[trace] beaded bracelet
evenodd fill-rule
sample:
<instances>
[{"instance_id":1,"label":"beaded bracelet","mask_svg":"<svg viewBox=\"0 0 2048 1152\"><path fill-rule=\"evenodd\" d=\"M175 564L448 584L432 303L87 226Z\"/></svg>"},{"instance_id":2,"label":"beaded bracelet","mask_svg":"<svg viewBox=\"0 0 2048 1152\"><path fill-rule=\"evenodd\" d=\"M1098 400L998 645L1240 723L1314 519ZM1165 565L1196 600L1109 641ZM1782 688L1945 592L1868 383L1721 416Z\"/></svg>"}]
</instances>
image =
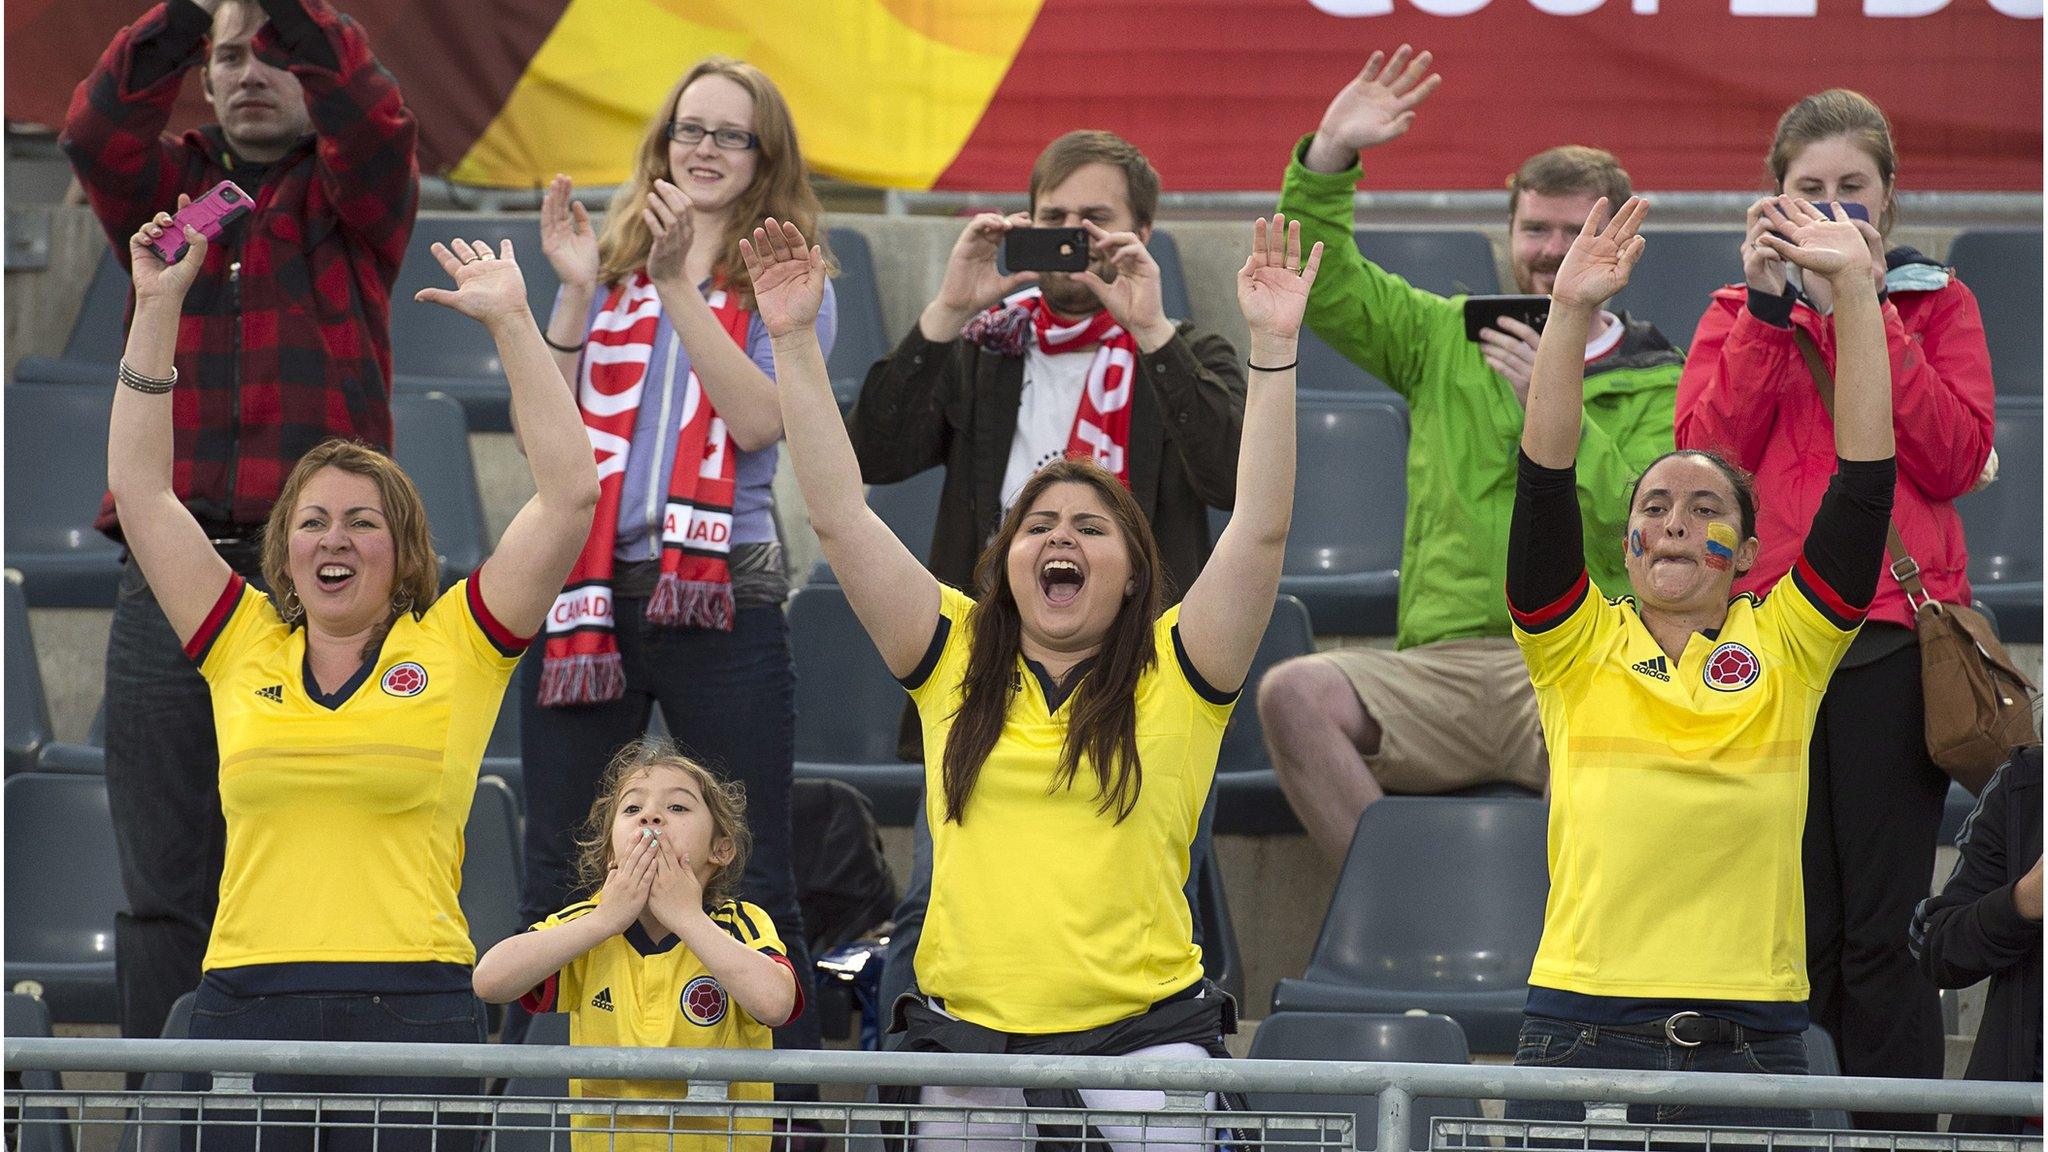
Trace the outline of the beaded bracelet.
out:
<instances>
[{"instance_id":1,"label":"beaded bracelet","mask_svg":"<svg viewBox=\"0 0 2048 1152\"><path fill-rule=\"evenodd\" d=\"M178 371L174 365L169 378L155 378L144 375L134 370L123 360L118 364L117 377L120 384L144 394L158 395L170 392L178 381Z\"/></svg>"}]
</instances>

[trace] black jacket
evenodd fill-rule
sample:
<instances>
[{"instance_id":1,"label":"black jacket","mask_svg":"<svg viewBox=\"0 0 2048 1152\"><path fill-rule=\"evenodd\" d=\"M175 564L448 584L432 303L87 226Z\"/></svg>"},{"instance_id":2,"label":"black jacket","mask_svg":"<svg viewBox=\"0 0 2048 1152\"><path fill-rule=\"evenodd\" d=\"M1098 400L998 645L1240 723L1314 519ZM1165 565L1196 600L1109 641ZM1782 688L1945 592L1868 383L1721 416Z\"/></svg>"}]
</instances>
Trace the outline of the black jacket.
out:
<instances>
[{"instance_id":1,"label":"black jacket","mask_svg":"<svg viewBox=\"0 0 2048 1152\"><path fill-rule=\"evenodd\" d=\"M1910 945L1924 972L1941 988L1963 988L1989 978L1991 985L1966 1077L1979 1080L2040 1081L2042 1037L2043 933L2041 922L2023 919L2015 904L2013 888L2042 855L2042 750L2038 745L2019 749L1988 783L1957 838L1961 859L1941 892L1918 905L1910 925ZM1961 1132L2018 1132L2018 1117L1956 1116L1950 1130Z\"/></svg>"},{"instance_id":2,"label":"black jacket","mask_svg":"<svg viewBox=\"0 0 2048 1152\"><path fill-rule=\"evenodd\" d=\"M894 351L871 368L847 424L866 484L896 483L940 464L947 470L927 565L940 580L971 592L974 563L1001 520L1000 491L1016 429L1025 360L989 352L964 340L933 344L915 326ZM1229 341L1182 321L1174 338L1156 352L1138 355L1139 386L1133 395L1128 464L1130 489L1152 526L1170 587L1165 603L1177 602L1212 550L1206 507L1231 508L1246 394L1245 371Z\"/></svg>"}]
</instances>

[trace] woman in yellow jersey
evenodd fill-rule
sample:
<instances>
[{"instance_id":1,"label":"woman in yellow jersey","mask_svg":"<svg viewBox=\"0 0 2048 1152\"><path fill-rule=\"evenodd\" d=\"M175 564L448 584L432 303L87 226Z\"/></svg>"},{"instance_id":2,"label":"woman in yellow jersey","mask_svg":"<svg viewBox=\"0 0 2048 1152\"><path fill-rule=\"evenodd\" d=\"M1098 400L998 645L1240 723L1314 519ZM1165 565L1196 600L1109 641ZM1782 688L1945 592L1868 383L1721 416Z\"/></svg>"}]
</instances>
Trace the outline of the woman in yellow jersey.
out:
<instances>
[{"instance_id":1,"label":"woman in yellow jersey","mask_svg":"<svg viewBox=\"0 0 2048 1152\"><path fill-rule=\"evenodd\" d=\"M609 766L582 832L578 879L585 897L493 947L477 964L473 985L481 998L498 1004L518 999L530 1012L567 1012L572 1045L772 1049L772 1031L802 1013L803 995L775 924L762 908L735 898L752 844L743 785L720 782L708 769L659 742L630 743ZM769 1120L734 1118L731 1137L724 1119L609 1115L575 1116L577 1152L767 1152ZM570 1089L576 1097L681 1101L688 1093L687 1083L620 1080L574 1080ZM731 1101L772 1100L772 1085L756 1082L728 1085ZM675 1139L669 1129L710 1132Z\"/></svg>"},{"instance_id":2,"label":"woman in yellow jersey","mask_svg":"<svg viewBox=\"0 0 2048 1152\"><path fill-rule=\"evenodd\" d=\"M1225 726L1264 629L1279 581L1295 476L1294 361L1298 328L1322 247L1302 259L1298 224L1257 222L1252 253L1237 277L1239 301L1251 329L1251 391L1244 418L1234 517L1180 605L1165 610L1156 548L1138 505L1111 473L1093 461L1057 460L1029 480L977 564L975 595L940 585L863 501L857 464L834 402L813 326L825 278L820 255L794 226L770 220L743 247L762 317L773 337L783 415L793 465L827 560L887 665L908 687L922 717L933 850L932 897L914 968L925 999L897 1006L907 1050L1214 1056L1234 1024L1234 1007L1204 979L1184 891L1189 853ZM1161 1109L1162 1093L1083 1094L1094 1107ZM962 1104L1002 1097L960 1089L925 1089L926 1102ZM1150 387L1112 368L1098 388ZM940 1147L963 1133L926 1124L922 1135ZM1113 315L1121 280L1105 285ZM1101 1134L1121 1145L1130 1134L1111 1128Z\"/></svg>"},{"instance_id":3,"label":"woman in yellow jersey","mask_svg":"<svg viewBox=\"0 0 2048 1152\"><path fill-rule=\"evenodd\" d=\"M450 307L485 324L497 341L537 491L505 531L497 551L475 572L437 600L436 562L417 490L389 458L362 445L333 441L314 447L288 476L265 530L263 568L270 595L252 589L219 558L173 488L172 387L181 303L204 259L206 240L188 227L186 258L167 268L149 246L173 224L161 213L130 240L136 303L110 422L109 481L133 555L210 688L221 755L220 792L227 833L224 878L191 1028L195 1038L482 1042L483 1014L468 985L474 954L458 898L463 831L483 749L519 654L539 627L588 531L598 487L589 443L529 311L514 253L460 240L432 250L456 287L423 289L417 299ZM258 1091L460 1094L479 1090L478 1080L257 1075ZM365 1126L328 1128L318 1140L325 1149L450 1147L450 1135L422 1127L381 1131ZM310 1127L210 1127L206 1147L313 1148Z\"/></svg>"},{"instance_id":4,"label":"woman in yellow jersey","mask_svg":"<svg viewBox=\"0 0 2048 1152\"><path fill-rule=\"evenodd\" d=\"M1518 1065L1803 1074L1808 1019L1800 855L1807 793L1806 751L1823 691L1874 596L1894 480L1890 377L1872 263L1862 235L1848 217L1784 196L1772 202L1762 244L1833 288L1840 345L1834 431L1835 472L1790 577L1765 598L1731 596L1732 582L1757 561L1756 511L1746 478L1712 454L1681 450L1652 463L1631 494L1624 554L1634 597L1609 601L1585 574L1573 462L1578 451L1585 330L1600 304L1622 288L1646 244L1638 232L1648 206L1633 198L1610 219L1601 199L1559 270L1531 384L1508 558L1507 595L1551 752L1550 891L1516 1061ZM1631 1106L1630 1121L1684 1124L1805 1126L1804 1110L1690 1106ZM1579 1120L1581 1104L1514 1102L1510 1118Z\"/></svg>"}]
</instances>

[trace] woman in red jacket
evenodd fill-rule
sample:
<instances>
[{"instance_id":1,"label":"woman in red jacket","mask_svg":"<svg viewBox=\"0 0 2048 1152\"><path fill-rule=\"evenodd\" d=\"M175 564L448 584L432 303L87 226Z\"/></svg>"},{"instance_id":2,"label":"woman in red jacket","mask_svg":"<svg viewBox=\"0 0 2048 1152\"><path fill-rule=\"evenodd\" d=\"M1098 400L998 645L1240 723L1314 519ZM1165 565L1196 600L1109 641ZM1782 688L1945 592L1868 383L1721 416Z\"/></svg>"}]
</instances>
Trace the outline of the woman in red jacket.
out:
<instances>
[{"instance_id":1,"label":"woman in red jacket","mask_svg":"<svg viewBox=\"0 0 2048 1152\"><path fill-rule=\"evenodd\" d=\"M1847 1075L1940 1078L1944 1069L1938 991L1917 970L1905 934L1915 904L1927 891L1947 780L1925 752L1919 659L1911 606L1897 579L1883 573L1863 631L1832 678L1813 737L1804 872L1812 1017L1835 1037ZM1858 93L1839 88L1806 97L1781 117L1767 162L1778 194L1863 206L1872 222L1861 224L1884 289L1882 311L1891 369L1898 472L1892 516L1931 596L1946 603L1970 603L1962 525L1951 501L1975 487L1992 451L1995 392L1976 298L1950 271L1909 248L1886 248L1893 216L1896 160L1888 122L1879 107ZM1758 240L1780 217L1774 196L1752 204L1741 252L1744 283L1720 289L1697 327L1679 389L1675 432L1679 447L1715 449L1756 475L1761 555L1735 590L1763 593L1789 572L1834 467L1832 422L1801 343L1832 369L1837 349L1827 284L1801 276ZM1891 1128L1927 1127L1933 1117L1863 1112L1858 1124Z\"/></svg>"}]
</instances>

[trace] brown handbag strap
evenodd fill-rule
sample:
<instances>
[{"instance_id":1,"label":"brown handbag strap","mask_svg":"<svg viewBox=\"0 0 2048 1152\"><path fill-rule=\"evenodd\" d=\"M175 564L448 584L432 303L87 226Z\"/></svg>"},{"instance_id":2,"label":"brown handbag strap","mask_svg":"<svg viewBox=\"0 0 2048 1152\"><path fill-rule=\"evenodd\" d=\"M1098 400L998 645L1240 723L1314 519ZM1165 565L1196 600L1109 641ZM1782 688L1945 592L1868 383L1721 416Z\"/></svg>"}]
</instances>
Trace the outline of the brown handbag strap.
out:
<instances>
[{"instance_id":1,"label":"brown handbag strap","mask_svg":"<svg viewBox=\"0 0 2048 1152\"><path fill-rule=\"evenodd\" d=\"M1918 606L1928 601L1917 563L1907 550L1894 520L1888 520L1886 544L1891 573L1905 591L1910 607L1917 612ZM1824 408L1832 421L1834 415L1834 383L1832 375L1811 336L1795 324L1792 330L1793 339L1814 381Z\"/></svg>"}]
</instances>

